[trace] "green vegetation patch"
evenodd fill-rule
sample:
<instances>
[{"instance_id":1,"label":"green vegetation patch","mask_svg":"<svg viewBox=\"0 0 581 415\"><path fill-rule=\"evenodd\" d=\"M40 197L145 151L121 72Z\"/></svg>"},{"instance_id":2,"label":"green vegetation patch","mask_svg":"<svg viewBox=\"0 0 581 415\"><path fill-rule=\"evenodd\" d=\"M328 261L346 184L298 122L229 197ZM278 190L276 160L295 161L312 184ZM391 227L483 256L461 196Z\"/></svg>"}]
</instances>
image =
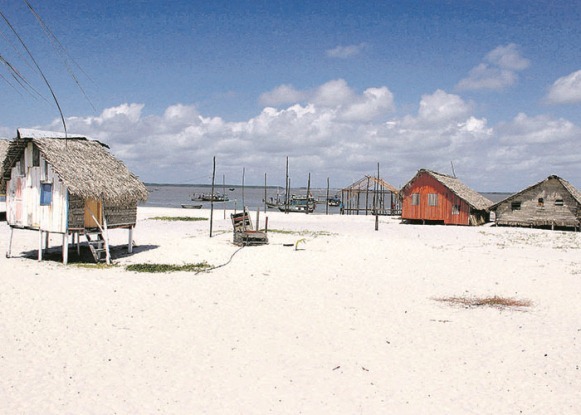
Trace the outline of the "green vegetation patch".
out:
<instances>
[{"instance_id":1,"label":"green vegetation patch","mask_svg":"<svg viewBox=\"0 0 581 415\"><path fill-rule=\"evenodd\" d=\"M277 229L268 229L268 233L274 233L291 235L308 236L330 236L337 235L336 233L332 233L327 231L314 231L306 230L296 231Z\"/></svg>"},{"instance_id":2,"label":"green vegetation patch","mask_svg":"<svg viewBox=\"0 0 581 415\"><path fill-rule=\"evenodd\" d=\"M484 297L451 297L435 298L434 300L448 303L454 305L462 306L467 308L482 307L491 307L500 309L521 308L532 306L532 301L525 299L517 299L509 297L503 297L494 295L496 296Z\"/></svg>"},{"instance_id":3,"label":"green vegetation patch","mask_svg":"<svg viewBox=\"0 0 581 415\"><path fill-rule=\"evenodd\" d=\"M131 264L126 266L126 270L131 271L145 273L156 273L179 272L200 272L208 269L213 267L205 261L200 263L176 265L172 264L155 264L149 263Z\"/></svg>"},{"instance_id":4,"label":"green vegetation patch","mask_svg":"<svg viewBox=\"0 0 581 415\"><path fill-rule=\"evenodd\" d=\"M179 216L175 217L171 216L156 216L158 217L153 217L149 219L155 220L168 221L207 221L208 219L209 218L197 217Z\"/></svg>"},{"instance_id":5,"label":"green vegetation patch","mask_svg":"<svg viewBox=\"0 0 581 415\"><path fill-rule=\"evenodd\" d=\"M79 268L94 269L106 269L113 268L117 266L116 264L96 263L74 263L70 265L72 265Z\"/></svg>"}]
</instances>

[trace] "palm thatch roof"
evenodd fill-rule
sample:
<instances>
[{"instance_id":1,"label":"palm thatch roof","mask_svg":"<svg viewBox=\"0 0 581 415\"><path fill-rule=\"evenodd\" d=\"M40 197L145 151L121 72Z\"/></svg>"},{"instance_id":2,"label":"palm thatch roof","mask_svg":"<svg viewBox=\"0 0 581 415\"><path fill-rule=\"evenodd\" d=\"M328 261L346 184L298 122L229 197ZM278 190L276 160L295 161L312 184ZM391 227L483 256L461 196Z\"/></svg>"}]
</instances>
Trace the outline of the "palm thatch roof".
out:
<instances>
[{"instance_id":1,"label":"palm thatch roof","mask_svg":"<svg viewBox=\"0 0 581 415\"><path fill-rule=\"evenodd\" d=\"M453 192L457 196L465 201L472 207L479 210L486 210L493 202L480 194L466 185L461 181L458 178L425 169L420 169L414 177L401 189L401 193L405 194L407 190L411 185L420 175L425 174L429 175Z\"/></svg>"},{"instance_id":2,"label":"palm thatch roof","mask_svg":"<svg viewBox=\"0 0 581 415\"><path fill-rule=\"evenodd\" d=\"M498 206L517 197L531 189L541 185L546 182L550 180L558 180L577 202L581 205L581 192L574 186L569 182L556 175L551 175L546 178L512 195L496 203L489 208L494 211Z\"/></svg>"},{"instance_id":3,"label":"palm thatch roof","mask_svg":"<svg viewBox=\"0 0 581 415\"><path fill-rule=\"evenodd\" d=\"M0 139L0 176L2 176L3 172L3 167L4 159L5 159L8 152L8 148L10 143L10 141L6 139Z\"/></svg>"},{"instance_id":4,"label":"palm thatch roof","mask_svg":"<svg viewBox=\"0 0 581 415\"><path fill-rule=\"evenodd\" d=\"M70 135L66 137L50 132L42 132L20 129L17 138L10 142L8 153L4 165L2 188L6 188L5 182L10 179L11 169L22 156L23 151L29 142L33 142L38 148L40 153L58 175L71 194L85 199L89 198L100 199L109 204L120 205L146 200L148 195L145 185L133 174L129 171L125 164L116 158L108 151L106 146L97 141L90 140L85 137Z\"/></svg>"},{"instance_id":5,"label":"palm thatch roof","mask_svg":"<svg viewBox=\"0 0 581 415\"><path fill-rule=\"evenodd\" d=\"M398 190L393 186L384 180L373 176L366 175L361 179L355 182L351 185L341 190L355 193L358 192L371 192L377 189L383 191L387 190L393 193L397 194Z\"/></svg>"}]
</instances>

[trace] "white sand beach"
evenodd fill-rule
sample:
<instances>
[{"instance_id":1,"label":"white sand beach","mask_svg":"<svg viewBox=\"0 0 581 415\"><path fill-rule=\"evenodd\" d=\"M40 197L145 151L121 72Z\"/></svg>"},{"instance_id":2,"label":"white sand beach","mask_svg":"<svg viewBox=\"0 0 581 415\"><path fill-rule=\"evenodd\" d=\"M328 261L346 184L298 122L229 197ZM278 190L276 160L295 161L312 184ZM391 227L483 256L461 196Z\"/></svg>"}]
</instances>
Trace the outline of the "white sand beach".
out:
<instances>
[{"instance_id":1,"label":"white sand beach","mask_svg":"<svg viewBox=\"0 0 581 415\"><path fill-rule=\"evenodd\" d=\"M376 232L373 216L305 215L268 212L270 245L240 248L232 244L232 225L221 210L214 211L214 236L209 238L209 221L188 222L153 220L157 216L209 216L209 211L139 207L133 254L126 254L127 232L111 231L115 267L101 268L76 265L72 246L68 266L60 264L60 238L53 237L47 261L36 261L37 232L16 230L10 259L5 257L11 228L0 222L0 414L561 414L581 413L581 233L512 228L401 225L396 218L382 217ZM124 269L128 264L151 263L183 264L205 262L219 267L208 272L138 273ZM449 297L482 298L490 295L530 302L529 306L501 308L482 305L465 306L436 300Z\"/></svg>"}]
</instances>

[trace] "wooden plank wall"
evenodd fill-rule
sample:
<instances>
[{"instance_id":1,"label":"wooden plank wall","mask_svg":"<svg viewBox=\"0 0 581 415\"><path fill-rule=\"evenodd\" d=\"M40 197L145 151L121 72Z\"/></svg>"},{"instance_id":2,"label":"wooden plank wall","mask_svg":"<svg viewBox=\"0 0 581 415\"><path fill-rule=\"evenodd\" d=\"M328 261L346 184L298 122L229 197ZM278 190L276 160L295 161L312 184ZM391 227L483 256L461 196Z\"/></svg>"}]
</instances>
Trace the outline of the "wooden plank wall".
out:
<instances>
[{"instance_id":1,"label":"wooden plank wall","mask_svg":"<svg viewBox=\"0 0 581 415\"><path fill-rule=\"evenodd\" d=\"M45 166L44 159L40 157L40 166L33 166L33 144L29 143L24 152L24 156L11 171L11 178L8 185L7 202L7 220L9 225L33 229L39 229L50 232L63 233L67 231L67 190L49 164L47 172L44 170ZM52 202L50 206L40 206L40 188L42 179L52 183ZM24 163L25 176L21 175L20 163Z\"/></svg>"},{"instance_id":2,"label":"wooden plank wall","mask_svg":"<svg viewBox=\"0 0 581 415\"><path fill-rule=\"evenodd\" d=\"M416 178L409 188L406 191L402 205L402 219L407 220L441 221L446 224L469 225L470 207L465 201L458 197L446 187L428 174L423 174ZM428 194L438 194L437 206L430 206L428 203ZM419 205L412 205L412 194L417 193L421 196ZM460 205L458 214L453 214L453 208L454 204Z\"/></svg>"},{"instance_id":3,"label":"wooden plank wall","mask_svg":"<svg viewBox=\"0 0 581 415\"><path fill-rule=\"evenodd\" d=\"M531 226L579 226L579 214L581 211L578 203L557 179L549 179L515 197L508 200L497 207L496 212L496 223L502 225ZM512 210L512 202L521 202L520 210ZM560 199L564 201L562 206L556 205L555 202ZM538 198L544 198L543 206L539 206Z\"/></svg>"}]
</instances>

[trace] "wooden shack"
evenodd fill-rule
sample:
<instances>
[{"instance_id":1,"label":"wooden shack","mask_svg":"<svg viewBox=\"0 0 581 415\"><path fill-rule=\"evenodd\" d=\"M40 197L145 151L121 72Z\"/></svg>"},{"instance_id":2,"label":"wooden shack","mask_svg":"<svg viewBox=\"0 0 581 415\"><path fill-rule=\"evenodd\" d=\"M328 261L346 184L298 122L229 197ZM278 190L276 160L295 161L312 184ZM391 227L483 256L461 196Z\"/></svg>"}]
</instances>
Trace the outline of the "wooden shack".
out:
<instances>
[{"instance_id":1,"label":"wooden shack","mask_svg":"<svg viewBox=\"0 0 581 415\"><path fill-rule=\"evenodd\" d=\"M0 178L3 173L3 163L6 156L9 145L9 140L5 139L0 139ZM6 196L4 190L0 190L0 220L5 220L6 216Z\"/></svg>"},{"instance_id":2,"label":"wooden shack","mask_svg":"<svg viewBox=\"0 0 581 415\"><path fill-rule=\"evenodd\" d=\"M510 226L547 227L554 229L558 227L571 227L577 230L581 224L581 192L574 187L571 183L555 175L551 175L547 178L489 207L495 214L495 224Z\"/></svg>"},{"instance_id":3,"label":"wooden shack","mask_svg":"<svg viewBox=\"0 0 581 415\"><path fill-rule=\"evenodd\" d=\"M75 241L79 252L79 236L85 236L96 261L104 258L110 262L108 230L121 228L129 230L128 251L132 250L132 233L136 223L137 203L146 199L148 194L145 185L110 153L106 145L79 135L69 135L65 138L64 134L24 129L19 129L16 138L10 142L4 164L4 169L0 186L0 192L5 192L7 197L7 222L11 229L9 256L14 229L26 229L39 231L39 260L42 259L43 249L47 247L50 233L62 235L63 263L67 263L69 236Z\"/></svg>"},{"instance_id":4,"label":"wooden shack","mask_svg":"<svg viewBox=\"0 0 581 415\"><path fill-rule=\"evenodd\" d=\"M489 213L488 208L492 202L466 185L457 178L425 169L421 169L400 191L400 196L402 200L402 220L411 223L439 223L449 225L480 225L486 223L489 219Z\"/></svg>"},{"instance_id":5,"label":"wooden shack","mask_svg":"<svg viewBox=\"0 0 581 415\"><path fill-rule=\"evenodd\" d=\"M362 214L397 215L401 212L398 194L398 190L393 186L381 178L367 175L345 188L341 189L341 214L353 214L357 215Z\"/></svg>"}]
</instances>

